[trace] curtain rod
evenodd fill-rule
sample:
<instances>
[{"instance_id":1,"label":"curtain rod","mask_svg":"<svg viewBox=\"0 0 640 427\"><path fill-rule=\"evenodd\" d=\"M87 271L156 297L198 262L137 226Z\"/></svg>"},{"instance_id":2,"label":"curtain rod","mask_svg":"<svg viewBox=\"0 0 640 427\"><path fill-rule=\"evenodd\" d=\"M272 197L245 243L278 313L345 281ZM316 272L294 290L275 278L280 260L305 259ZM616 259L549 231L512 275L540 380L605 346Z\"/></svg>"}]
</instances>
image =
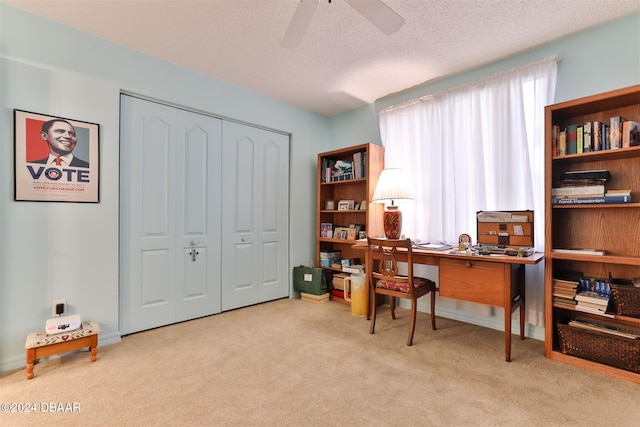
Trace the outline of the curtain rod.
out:
<instances>
[{"instance_id":1,"label":"curtain rod","mask_svg":"<svg viewBox=\"0 0 640 427\"><path fill-rule=\"evenodd\" d=\"M427 101L439 96L455 91L479 85L491 80L503 77L508 74L511 74L553 61L558 62L561 60L557 55L552 55L554 56L547 57L535 62L529 63L503 71L498 72L488 76L483 77L477 81L461 84L448 89L425 95L420 97L405 101L401 103L392 105L380 110L380 113L384 113L411 106L421 102Z\"/></svg>"}]
</instances>

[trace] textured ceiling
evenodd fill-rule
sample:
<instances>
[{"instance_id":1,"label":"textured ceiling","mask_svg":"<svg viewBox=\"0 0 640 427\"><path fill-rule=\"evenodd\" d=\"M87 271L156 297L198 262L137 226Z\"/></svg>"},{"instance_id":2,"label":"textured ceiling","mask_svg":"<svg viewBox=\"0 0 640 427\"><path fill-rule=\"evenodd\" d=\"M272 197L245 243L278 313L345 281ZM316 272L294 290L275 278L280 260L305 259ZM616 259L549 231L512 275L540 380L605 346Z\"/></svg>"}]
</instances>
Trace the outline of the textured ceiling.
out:
<instances>
[{"instance_id":1,"label":"textured ceiling","mask_svg":"<svg viewBox=\"0 0 640 427\"><path fill-rule=\"evenodd\" d=\"M477 67L576 32L640 11L640 0L385 0L386 4L407 20L396 34L386 36L342 0L320 0L315 14L301 45L293 50L280 47L280 42L300 0L113 0L1 0L9 4L181 66L296 105L329 117L364 105L385 96L431 80Z\"/></svg>"}]
</instances>

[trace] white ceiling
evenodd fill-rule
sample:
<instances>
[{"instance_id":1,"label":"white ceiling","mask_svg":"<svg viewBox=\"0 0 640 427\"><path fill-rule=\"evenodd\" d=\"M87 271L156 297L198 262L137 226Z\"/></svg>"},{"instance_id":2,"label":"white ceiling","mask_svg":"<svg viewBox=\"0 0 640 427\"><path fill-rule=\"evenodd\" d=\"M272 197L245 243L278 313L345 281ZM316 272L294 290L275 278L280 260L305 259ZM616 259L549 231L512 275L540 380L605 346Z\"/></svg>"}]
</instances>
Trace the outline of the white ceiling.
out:
<instances>
[{"instance_id":1,"label":"white ceiling","mask_svg":"<svg viewBox=\"0 0 640 427\"><path fill-rule=\"evenodd\" d=\"M300 0L1 0L6 3L187 68L290 103L326 116L332 116L373 102L377 99L429 81L477 67L579 31L640 11L640 0L385 0L386 4L407 20L396 34L386 36L342 0L320 0L315 14L301 45L295 49L281 48L280 42Z\"/></svg>"}]
</instances>

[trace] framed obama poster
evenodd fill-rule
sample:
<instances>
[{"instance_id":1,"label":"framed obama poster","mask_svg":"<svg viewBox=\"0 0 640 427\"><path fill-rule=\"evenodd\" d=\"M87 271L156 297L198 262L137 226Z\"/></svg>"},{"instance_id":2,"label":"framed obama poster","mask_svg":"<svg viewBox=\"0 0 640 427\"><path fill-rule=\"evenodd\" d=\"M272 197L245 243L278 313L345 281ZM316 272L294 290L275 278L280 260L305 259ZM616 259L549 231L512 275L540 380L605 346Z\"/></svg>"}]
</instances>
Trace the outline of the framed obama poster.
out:
<instances>
[{"instance_id":1,"label":"framed obama poster","mask_svg":"<svg viewBox=\"0 0 640 427\"><path fill-rule=\"evenodd\" d=\"M82 121L30 112L14 109L14 125L15 201L78 202L99 203L99 125Z\"/></svg>"}]
</instances>

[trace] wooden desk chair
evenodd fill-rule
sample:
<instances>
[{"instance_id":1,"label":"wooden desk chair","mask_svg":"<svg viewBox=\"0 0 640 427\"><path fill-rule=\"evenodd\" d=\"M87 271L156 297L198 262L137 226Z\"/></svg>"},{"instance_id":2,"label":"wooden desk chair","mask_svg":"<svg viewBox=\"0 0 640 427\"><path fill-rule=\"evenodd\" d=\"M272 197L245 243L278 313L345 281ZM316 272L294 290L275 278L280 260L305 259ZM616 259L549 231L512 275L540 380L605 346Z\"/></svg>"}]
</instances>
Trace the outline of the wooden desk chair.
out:
<instances>
[{"instance_id":1,"label":"wooden desk chair","mask_svg":"<svg viewBox=\"0 0 640 427\"><path fill-rule=\"evenodd\" d=\"M369 282L371 287L372 303L372 313L370 327L370 334L374 333L376 317L376 294L386 295L390 297L390 308L392 319L395 319L395 310L396 298L402 298L411 300L411 318L410 329L407 342L408 347L412 345L417 311L417 299L431 292L431 319L432 329L436 331L435 310L435 295L436 287L434 282L425 278L413 276L413 265L411 240L379 239L368 237L368 253L370 264L368 268ZM398 275L398 258L399 253L407 256L408 270L408 276ZM401 248L401 252L397 250Z\"/></svg>"}]
</instances>

